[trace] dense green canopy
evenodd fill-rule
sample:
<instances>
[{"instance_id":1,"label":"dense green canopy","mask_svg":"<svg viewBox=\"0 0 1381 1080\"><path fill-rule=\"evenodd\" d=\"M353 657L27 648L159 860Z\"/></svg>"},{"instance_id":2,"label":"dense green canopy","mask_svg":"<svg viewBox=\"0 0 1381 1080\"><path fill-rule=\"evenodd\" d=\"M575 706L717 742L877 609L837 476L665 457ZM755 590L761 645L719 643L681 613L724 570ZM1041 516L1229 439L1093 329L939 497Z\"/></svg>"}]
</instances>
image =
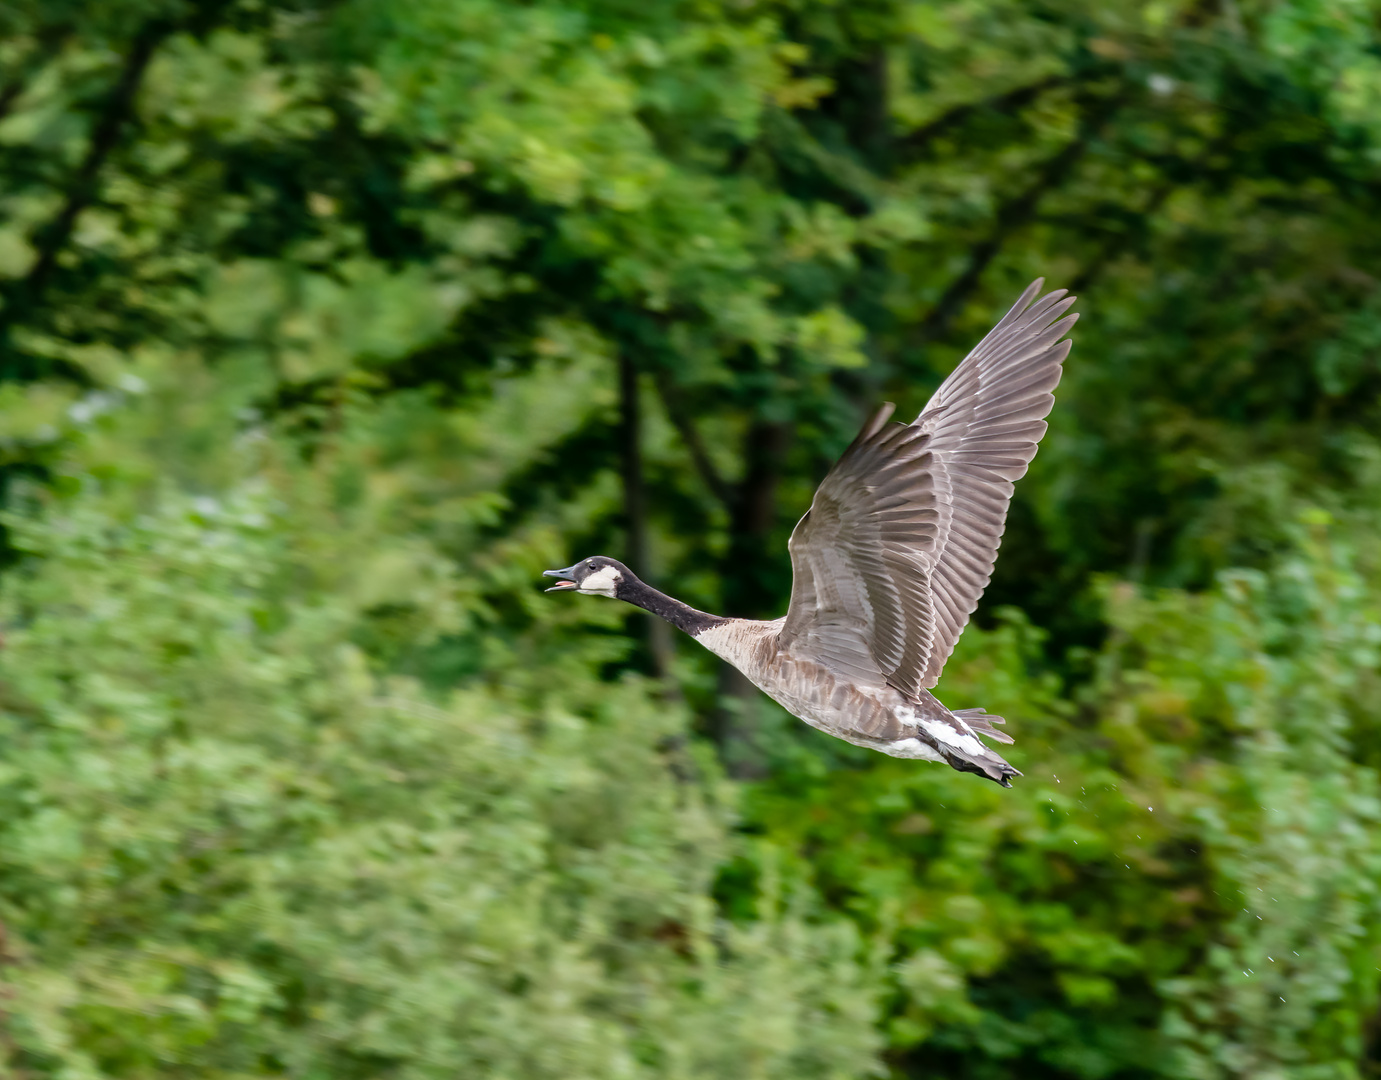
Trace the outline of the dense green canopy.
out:
<instances>
[{"instance_id":1,"label":"dense green canopy","mask_svg":"<svg viewBox=\"0 0 1381 1080\"><path fill-rule=\"evenodd\" d=\"M1090 3L1085 0L333 0L12 0L0 9L0 624L0 1057L26 1077L771 1078L1350 1078L1377 1073L1381 910L1381 29L1361 0ZM878 400L911 414L1032 277L1080 292L1081 321L1043 449L1018 489L994 583L939 687L947 704L1006 715L1024 779L1010 792L936 766L886 759L815 734L630 608L540 593L538 572L596 552L617 556L699 608L778 615L791 584L785 539L820 478Z\"/></svg>"}]
</instances>

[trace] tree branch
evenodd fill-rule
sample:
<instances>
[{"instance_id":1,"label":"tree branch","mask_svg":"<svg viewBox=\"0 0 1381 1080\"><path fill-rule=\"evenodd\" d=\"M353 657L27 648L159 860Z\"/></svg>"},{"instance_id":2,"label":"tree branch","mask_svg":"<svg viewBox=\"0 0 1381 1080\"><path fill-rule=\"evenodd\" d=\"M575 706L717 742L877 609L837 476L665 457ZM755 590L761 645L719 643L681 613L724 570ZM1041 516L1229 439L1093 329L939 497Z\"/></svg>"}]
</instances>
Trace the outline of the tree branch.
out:
<instances>
[{"instance_id":1,"label":"tree branch","mask_svg":"<svg viewBox=\"0 0 1381 1080\"><path fill-rule=\"evenodd\" d=\"M1106 240L1097 254L1076 276L1069 287L1071 292L1077 294L1086 289L1098 276L1110 260L1124 248L1124 237L1116 236ZM1172 182L1167 181L1155 189L1140 212L1144 216L1154 214L1175 189L1176 185Z\"/></svg>"},{"instance_id":2,"label":"tree branch","mask_svg":"<svg viewBox=\"0 0 1381 1080\"><path fill-rule=\"evenodd\" d=\"M8 114L25 86L24 75L17 75L0 89L0 120L4 119Z\"/></svg>"},{"instance_id":3,"label":"tree branch","mask_svg":"<svg viewBox=\"0 0 1381 1080\"><path fill-rule=\"evenodd\" d=\"M987 110L1009 113L1030 103L1047 90L1069 84L1073 80L1067 75L1051 75L1036 82L981 101L958 105L899 140L899 146L913 152L922 150L932 139L963 122L976 113Z\"/></svg>"},{"instance_id":4,"label":"tree branch","mask_svg":"<svg viewBox=\"0 0 1381 1080\"><path fill-rule=\"evenodd\" d=\"M40 302L61 253L69 241L77 219L96 194L100 171L116 145L131 113L135 96L157 45L171 30L169 23L148 23L134 39L118 79L96 123L87 152L72 181L65 201L56 218L36 237L38 254L34 264L17 290L31 308ZM6 323L13 322L17 306L12 304Z\"/></svg>"},{"instance_id":5,"label":"tree branch","mask_svg":"<svg viewBox=\"0 0 1381 1080\"><path fill-rule=\"evenodd\" d=\"M21 63L17 63L12 78L0 88L0 121L8 116L15 102L21 95L29 78L33 73L33 61L36 55L40 62L70 33L70 27L64 25L48 26L38 33L35 49Z\"/></svg>"},{"instance_id":6,"label":"tree branch","mask_svg":"<svg viewBox=\"0 0 1381 1080\"><path fill-rule=\"evenodd\" d=\"M721 475L711 459L700 436L691 419L678 402L665 372L659 370L654 375L654 382L669 418L692 458L692 463L706 486L728 512L732 513L736 500L732 487Z\"/></svg>"},{"instance_id":7,"label":"tree branch","mask_svg":"<svg viewBox=\"0 0 1381 1080\"><path fill-rule=\"evenodd\" d=\"M967 267L950 285L913 335L913 344L918 345L942 337L948 330L951 321L977 286L982 274L1012 233L1032 219L1042 197L1060 182L1086 152L1093 138L1116 109L1121 99L1106 98L1086 116L1078 136L1044 164L1034 182L1017 196L1000 207L992 234L972 247Z\"/></svg>"},{"instance_id":8,"label":"tree branch","mask_svg":"<svg viewBox=\"0 0 1381 1080\"><path fill-rule=\"evenodd\" d=\"M1070 287L1071 292L1079 292L1085 289L1094 281L1104 268L1125 246L1125 238L1121 236L1111 236L1104 243L1097 254L1076 277ZM1166 200L1181 184L1172 179L1166 179L1154 189L1138 213L1142 218L1148 218L1159 210ZM1188 164L1191 169L1198 169L1226 146L1230 139L1226 134L1215 139L1203 148Z\"/></svg>"}]
</instances>

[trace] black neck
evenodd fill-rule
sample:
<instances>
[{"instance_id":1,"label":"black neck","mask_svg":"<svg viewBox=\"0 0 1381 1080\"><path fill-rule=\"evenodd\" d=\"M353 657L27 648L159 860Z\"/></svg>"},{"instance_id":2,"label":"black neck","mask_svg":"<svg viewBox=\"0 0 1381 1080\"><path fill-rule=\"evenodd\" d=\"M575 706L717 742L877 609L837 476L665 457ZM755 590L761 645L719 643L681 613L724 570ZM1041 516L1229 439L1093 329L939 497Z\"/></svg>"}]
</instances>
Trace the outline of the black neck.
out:
<instances>
[{"instance_id":1,"label":"black neck","mask_svg":"<svg viewBox=\"0 0 1381 1080\"><path fill-rule=\"evenodd\" d=\"M617 594L618 598L648 611L694 637L708 629L728 621L724 618L700 611L655 589L636 578L628 578L619 584Z\"/></svg>"}]
</instances>

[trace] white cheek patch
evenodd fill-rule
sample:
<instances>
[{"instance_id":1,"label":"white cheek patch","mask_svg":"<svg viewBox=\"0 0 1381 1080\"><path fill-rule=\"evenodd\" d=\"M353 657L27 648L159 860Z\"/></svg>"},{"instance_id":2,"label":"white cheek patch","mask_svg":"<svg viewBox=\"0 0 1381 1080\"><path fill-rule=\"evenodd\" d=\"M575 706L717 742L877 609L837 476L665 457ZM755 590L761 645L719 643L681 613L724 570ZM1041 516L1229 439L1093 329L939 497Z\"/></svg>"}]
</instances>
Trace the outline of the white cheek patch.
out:
<instances>
[{"instance_id":1,"label":"white cheek patch","mask_svg":"<svg viewBox=\"0 0 1381 1080\"><path fill-rule=\"evenodd\" d=\"M583 593L615 597L617 584L621 581L621 576L617 570L610 566L606 566L586 577L580 585L578 591Z\"/></svg>"}]
</instances>

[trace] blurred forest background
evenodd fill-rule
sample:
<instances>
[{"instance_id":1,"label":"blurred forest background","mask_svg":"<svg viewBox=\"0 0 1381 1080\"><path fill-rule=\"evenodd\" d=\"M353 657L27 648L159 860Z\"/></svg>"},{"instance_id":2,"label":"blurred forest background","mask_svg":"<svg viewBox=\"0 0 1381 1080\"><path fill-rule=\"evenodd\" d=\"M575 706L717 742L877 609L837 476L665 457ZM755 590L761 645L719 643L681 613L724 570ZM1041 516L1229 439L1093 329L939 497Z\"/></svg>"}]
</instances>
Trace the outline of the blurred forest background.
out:
<instances>
[{"instance_id":1,"label":"blurred forest background","mask_svg":"<svg viewBox=\"0 0 1381 1080\"><path fill-rule=\"evenodd\" d=\"M0 7L0 623L0 1059L11 1078L827 1078L1329 1080L1381 1074L1381 11L1361 0L10 0ZM785 537L832 460L882 398L910 414L1036 275L1080 293L1083 315L1044 447L1017 493L994 583L939 687L946 703L1008 716L1017 788L855 749L806 729L630 608L541 592L540 570L610 553L696 606L741 615L779 615L789 590Z\"/></svg>"}]
</instances>

